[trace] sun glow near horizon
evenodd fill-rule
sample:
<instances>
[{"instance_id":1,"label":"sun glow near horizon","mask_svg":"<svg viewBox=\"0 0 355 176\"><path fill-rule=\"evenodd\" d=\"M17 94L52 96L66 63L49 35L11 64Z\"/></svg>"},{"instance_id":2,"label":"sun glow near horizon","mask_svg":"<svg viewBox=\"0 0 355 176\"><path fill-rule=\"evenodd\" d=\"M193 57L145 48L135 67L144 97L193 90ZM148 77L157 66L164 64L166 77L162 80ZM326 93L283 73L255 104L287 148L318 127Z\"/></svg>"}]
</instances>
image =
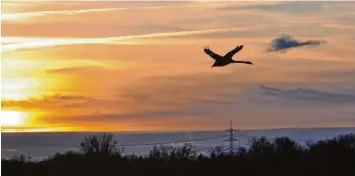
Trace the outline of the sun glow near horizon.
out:
<instances>
[{"instance_id":1,"label":"sun glow near horizon","mask_svg":"<svg viewBox=\"0 0 355 176\"><path fill-rule=\"evenodd\" d=\"M6 110L2 109L0 115L1 113L1 132L4 133L15 133L36 132L60 132L84 130L86 129L84 129L68 126L68 124L64 125L53 125L43 124L41 119L44 118L43 112L29 112L18 110Z\"/></svg>"},{"instance_id":2,"label":"sun glow near horizon","mask_svg":"<svg viewBox=\"0 0 355 176\"><path fill-rule=\"evenodd\" d=\"M21 126L27 124L30 117L30 114L26 112L17 111L9 110L2 110L1 113L1 125L7 127L12 127Z\"/></svg>"}]
</instances>

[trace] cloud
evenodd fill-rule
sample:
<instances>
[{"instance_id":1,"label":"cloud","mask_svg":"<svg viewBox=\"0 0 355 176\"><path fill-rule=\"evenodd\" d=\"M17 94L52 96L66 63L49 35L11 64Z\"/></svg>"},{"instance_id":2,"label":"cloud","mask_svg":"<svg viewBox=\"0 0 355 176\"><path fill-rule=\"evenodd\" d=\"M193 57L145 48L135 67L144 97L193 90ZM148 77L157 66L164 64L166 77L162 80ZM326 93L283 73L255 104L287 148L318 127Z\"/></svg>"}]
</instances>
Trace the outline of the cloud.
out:
<instances>
[{"instance_id":1,"label":"cloud","mask_svg":"<svg viewBox=\"0 0 355 176\"><path fill-rule=\"evenodd\" d=\"M107 67L101 66L80 66L78 67L74 67L64 68L54 69L46 70L46 73L53 74L75 74L79 72L94 71L99 70L103 70L107 69Z\"/></svg>"},{"instance_id":2,"label":"cloud","mask_svg":"<svg viewBox=\"0 0 355 176\"><path fill-rule=\"evenodd\" d=\"M267 87L263 85L261 85L262 90L264 91L262 95L270 96L287 99L288 100L299 100L312 103L317 103L336 104L340 104L355 103L355 92L340 92L328 91L324 91L313 89L304 89L302 88L286 90L271 87Z\"/></svg>"},{"instance_id":3,"label":"cloud","mask_svg":"<svg viewBox=\"0 0 355 176\"><path fill-rule=\"evenodd\" d=\"M121 36L117 37L95 38L59 38L61 39L55 38L23 38L21 43L17 37L13 38L11 37L7 38L3 38L4 43L16 43L14 44L8 44L2 46L2 52L14 51L24 49L38 48L47 47L61 46L65 45L92 44L133 44L135 43L128 40L133 39L140 39L153 38L174 37L185 36L206 34L215 33L219 33L235 31L241 31L248 30L248 28L221 28L217 29L197 30L169 32L156 33L137 35Z\"/></svg>"},{"instance_id":4,"label":"cloud","mask_svg":"<svg viewBox=\"0 0 355 176\"><path fill-rule=\"evenodd\" d=\"M354 79L355 81L355 70L352 68L346 69L342 68L341 70L330 70L317 72L309 74L309 76L318 77L325 77L329 80L340 81L346 81L348 85L354 84L352 82Z\"/></svg>"},{"instance_id":5,"label":"cloud","mask_svg":"<svg viewBox=\"0 0 355 176\"><path fill-rule=\"evenodd\" d=\"M72 15L84 13L103 12L121 10L126 10L129 8L104 8L102 9L90 9L72 10L53 11L45 11L29 12L15 13L3 14L2 19L3 20L16 20L26 18L42 16L49 15L54 15L58 14L67 15Z\"/></svg>"},{"instance_id":6,"label":"cloud","mask_svg":"<svg viewBox=\"0 0 355 176\"><path fill-rule=\"evenodd\" d=\"M2 16L2 20L16 20L26 18L27 18L50 15L73 15L89 13L107 12L114 11L133 10L140 10L159 9L170 7L168 6L147 6L143 7L129 7L109 8L104 8L90 9L86 9L66 10L57 10L39 11L31 12L13 13L3 14ZM184 7L188 7L190 6L186 6ZM192 6L190 7L194 7L196 6ZM175 6L170 6L173 7Z\"/></svg>"},{"instance_id":7,"label":"cloud","mask_svg":"<svg viewBox=\"0 0 355 176\"><path fill-rule=\"evenodd\" d=\"M346 30L344 29L353 30L355 29L355 26L354 25L350 25L340 24L335 23L331 24L332 23L328 24L324 24L320 26L327 28L339 29L343 29Z\"/></svg>"},{"instance_id":8,"label":"cloud","mask_svg":"<svg viewBox=\"0 0 355 176\"><path fill-rule=\"evenodd\" d=\"M113 11L144 10L150 10L168 8L191 8L205 6L210 4L200 4L188 5L184 4L180 5L175 5L179 2L174 2L173 5L166 5L152 6L132 7L128 7L108 8L103 8L85 9L65 10L51 10L39 11L29 12L13 13L3 14L2 16L2 20L8 21L13 20L19 20L25 18L32 18L41 16L54 15L75 15L80 14L91 13L108 12ZM113 6L116 4L112 4Z\"/></svg>"},{"instance_id":9,"label":"cloud","mask_svg":"<svg viewBox=\"0 0 355 176\"><path fill-rule=\"evenodd\" d=\"M305 13L323 10L322 5L325 4L331 4L328 2L277 2L279 3L259 4L255 4L247 6L230 6L223 9L234 10L247 10L245 9L251 10L255 9L270 12L289 13Z\"/></svg>"},{"instance_id":10,"label":"cloud","mask_svg":"<svg viewBox=\"0 0 355 176\"><path fill-rule=\"evenodd\" d=\"M48 95L44 96L41 98L32 98L25 100L2 100L2 104L4 108L9 109L15 108L28 109L46 109L67 108L96 108L108 106L106 107L113 107L110 105L112 105L118 102L117 101L107 100L102 100L91 97L76 95L65 95L57 94L55 95Z\"/></svg>"},{"instance_id":11,"label":"cloud","mask_svg":"<svg viewBox=\"0 0 355 176\"><path fill-rule=\"evenodd\" d=\"M288 49L293 48L304 46L307 46L320 45L326 42L324 41L313 40L305 41L298 41L292 38L291 36L287 35L282 35L282 36L273 40L272 40L270 48L266 51L271 52L284 51Z\"/></svg>"}]
</instances>

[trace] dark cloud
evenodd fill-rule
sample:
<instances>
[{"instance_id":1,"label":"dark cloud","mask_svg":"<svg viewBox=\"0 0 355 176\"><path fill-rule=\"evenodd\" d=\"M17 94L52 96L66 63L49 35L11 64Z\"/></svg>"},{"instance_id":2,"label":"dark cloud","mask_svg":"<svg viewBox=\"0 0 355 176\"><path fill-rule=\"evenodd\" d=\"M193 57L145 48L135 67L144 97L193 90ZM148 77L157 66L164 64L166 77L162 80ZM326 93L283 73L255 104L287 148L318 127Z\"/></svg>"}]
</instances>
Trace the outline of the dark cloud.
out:
<instances>
[{"instance_id":1,"label":"dark cloud","mask_svg":"<svg viewBox=\"0 0 355 176\"><path fill-rule=\"evenodd\" d=\"M264 91L262 95L272 96L286 99L291 100L299 100L308 102L313 103L311 102L322 103L338 104L351 103L355 103L355 92L340 92L322 91L314 89L302 89L302 88L286 90L280 89L279 88L267 87L263 85L261 85L262 90Z\"/></svg>"},{"instance_id":2,"label":"dark cloud","mask_svg":"<svg viewBox=\"0 0 355 176\"><path fill-rule=\"evenodd\" d=\"M304 46L314 46L323 44L325 41L316 40L302 41L298 41L292 38L291 36L287 35L283 35L281 36L273 40L272 40L270 48L269 47L267 51L269 52L286 51L287 49L299 47Z\"/></svg>"}]
</instances>

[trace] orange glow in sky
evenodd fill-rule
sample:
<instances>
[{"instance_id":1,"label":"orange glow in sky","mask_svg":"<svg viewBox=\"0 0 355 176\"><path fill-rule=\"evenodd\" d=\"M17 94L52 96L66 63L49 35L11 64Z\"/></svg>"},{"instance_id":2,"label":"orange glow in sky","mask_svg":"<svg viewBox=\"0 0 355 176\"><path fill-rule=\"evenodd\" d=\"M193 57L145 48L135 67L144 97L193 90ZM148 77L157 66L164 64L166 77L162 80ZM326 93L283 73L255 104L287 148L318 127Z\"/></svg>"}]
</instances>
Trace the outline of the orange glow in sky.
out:
<instances>
[{"instance_id":1,"label":"orange glow in sky","mask_svg":"<svg viewBox=\"0 0 355 176\"><path fill-rule=\"evenodd\" d=\"M354 2L247 2L124 2L20 2L2 1L1 89L2 109L1 116L2 132L85 131L153 131L204 130L224 129L231 119L240 128L261 128L335 126L355 126L355 120L355 78L354 41L355 19L353 13L355 9ZM203 52L203 48L207 46L213 51L223 55L238 45L244 45L244 49L235 55L234 60L250 60L254 65L235 64L217 68L211 68L214 60ZM291 48L281 49L287 45L282 43L284 34L291 36ZM273 41L278 43L277 48L283 51L267 52ZM302 3L309 3L306 8Z\"/></svg>"}]
</instances>

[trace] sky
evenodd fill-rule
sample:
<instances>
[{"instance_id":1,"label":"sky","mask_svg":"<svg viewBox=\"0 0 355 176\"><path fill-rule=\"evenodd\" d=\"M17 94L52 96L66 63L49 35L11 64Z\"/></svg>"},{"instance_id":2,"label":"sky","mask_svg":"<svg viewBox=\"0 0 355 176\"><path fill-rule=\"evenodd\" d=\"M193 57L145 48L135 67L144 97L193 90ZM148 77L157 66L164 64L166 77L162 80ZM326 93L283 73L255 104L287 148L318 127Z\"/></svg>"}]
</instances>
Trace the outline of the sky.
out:
<instances>
[{"instance_id":1,"label":"sky","mask_svg":"<svg viewBox=\"0 0 355 176\"><path fill-rule=\"evenodd\" d=\"M229 120L233 120L233 128L246 129L332 127L346 127L355 126L355 2L289 2L285 1L217 2L84 2L58 1L46 2L2 1L1 95L2 111L2 132L85 131L171 131L220 130L228 127ZM243 50L236 54L232 59L252 61L255 65L233 64L223 67L212 67L214 60L204 53L203 48L207 46L214 52L223 55L239 45L244 45Z\"/></svg>"}]
</instances>

